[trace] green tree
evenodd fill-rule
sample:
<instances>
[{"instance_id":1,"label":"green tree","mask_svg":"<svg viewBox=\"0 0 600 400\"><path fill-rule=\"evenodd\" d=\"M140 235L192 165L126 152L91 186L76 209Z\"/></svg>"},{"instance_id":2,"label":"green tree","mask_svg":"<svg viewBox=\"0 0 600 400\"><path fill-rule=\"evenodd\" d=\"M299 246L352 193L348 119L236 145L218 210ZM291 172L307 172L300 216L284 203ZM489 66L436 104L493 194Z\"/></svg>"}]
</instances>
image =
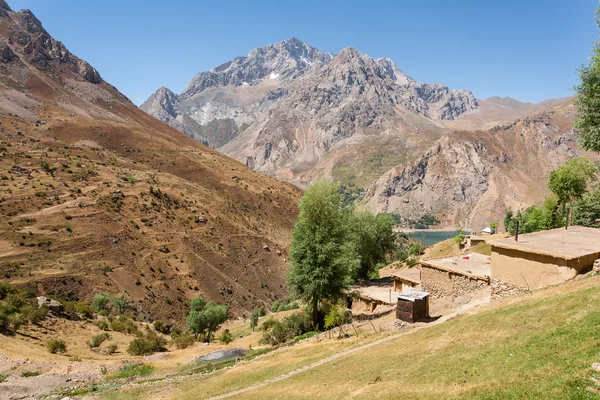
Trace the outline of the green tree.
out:
<instances>
[{"instance_id":1,"label":"green tree","mask_svg":"<svg viewBox=\"0 0 600 400\"><path fill-rule=\"evenodd\" d=\"M585 194L582 199L573 205L573 224L591 227L600 227L596 220L600 219L600 186L597 186L595 189Z\"/></svg>"},{"instance_id":2,"label":"green tree","mask_svg":"<svg viewBox=\"0 0 600 400\"><path fill-rule=\"evenodd\" d=\"M220 325L226 321L228 317L228 311L226 306L208 302L202 298L195 298L191 300L190 311L187 316L186 321L188 328L197 337L202 336L207 342L211 340L211 335L218 329Z\"/></svg>"},{"instance_id":3,"label":"green tree","mask_svg":"<svg viewBox=\"0 0 600 400\"><path fill-rule=\"evenodd\" d=\"M251 313L250 320L250 327L251 327L253 332L258 325L259 317L258 312L255 311Z\"/></svg>"},{"instance_id":4,"label":"green tree","mask_svg":"<svg viewBox=\"0 0 600 400\"><path fill-rule=\"evenodd\" d=\"M579 200L586 193L588 185L595 177L597 169L596 165L582 156L571 160L551 172L548 183L548 186L558 199L561 205L565 205L575 200Z\"/></svg>"},{"instance_id":5,"label":"green tree","mask_svg":"<svg viewBox=\"0 0 600 400\"><path fill-rule=\"evenodd\" d=\"M348 237L352 242L354 250L358 257L358 263L357 268L352 271L352 280L368 279L371 272L375 271L378 264L386 262L386 256L391 253L396 249L395 238L395 234L393 230L393 220L388 214L380 214L376 216L365 212L354 212L350 209L348 219Z\"/></svg>"},{"instance_id":6,"label":"green tree","mask_svg":"<svg viewBox=\"0 0 600 400\"><path fill-rule=\"evenodd\" d=\"M350 275L352 270L357 269L357 258L352 245L346 238L346 224L341 197L335 184L319 181L307 189L300 203L300 213L293 231L290 256L292 263L288 279L290 286L298 297L306 301L312 309L312 319L315 327L318 323L318 308L321 301L334 301L342 297L351 282Z\"/></svg>"},{"instance_id":7,"label":"green tree","mask_svg":"<svg viewBox=\"0 0 600 400\"><path fill-rule=\"evenodd\" d=\"M582 66L579 70L579 84L575 88L578 94L575 101L577 106L578 112L576 127L580 130L579 139L581 146L585 149L591 151L600 152L600 41L596 41L593 46L592 50L593 54L587 66ZM600 27L600 7L596 12L596 22Z\"/></svg>"}]
</instances>

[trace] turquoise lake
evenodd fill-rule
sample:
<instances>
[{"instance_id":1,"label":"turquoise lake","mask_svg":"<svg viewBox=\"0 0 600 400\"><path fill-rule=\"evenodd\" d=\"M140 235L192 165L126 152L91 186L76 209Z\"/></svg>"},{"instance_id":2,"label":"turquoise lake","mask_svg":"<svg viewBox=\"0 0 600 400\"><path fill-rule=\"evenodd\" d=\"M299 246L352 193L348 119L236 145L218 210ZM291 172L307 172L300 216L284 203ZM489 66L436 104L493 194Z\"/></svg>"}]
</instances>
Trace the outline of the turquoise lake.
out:
<instances>
[{"instance_id":1,"label":"turquoise lake","mask_svg":"<svg viewBox=\"0 0 600 400\"><path fill-rule=\"evenodd\" d=\"M423 239L423 244L426 246L431 246L439 242L455 237L457 234L457 230L445 231L421 230L419 231L413 231L409 233L409 236L415 240L421 242ZM469 234L471 232L465 232L465 234Z\"/></svg>"}]
</instances>

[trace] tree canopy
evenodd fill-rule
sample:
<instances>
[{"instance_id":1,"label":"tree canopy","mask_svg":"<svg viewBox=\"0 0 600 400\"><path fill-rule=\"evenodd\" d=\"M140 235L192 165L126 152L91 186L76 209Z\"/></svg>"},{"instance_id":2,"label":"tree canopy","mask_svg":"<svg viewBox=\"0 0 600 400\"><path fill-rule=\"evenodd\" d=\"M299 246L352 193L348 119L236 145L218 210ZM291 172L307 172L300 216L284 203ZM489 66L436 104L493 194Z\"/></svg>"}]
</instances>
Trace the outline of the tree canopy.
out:
<instances>
[{"instance_id":1,"label":"tree canopy","mask_svg":"<svg viewBox=\"0 0 600 400\"><path fill-rule=\"evenodd\" d=\"M197 336L195 337L202 336L206 341L210 341L211 335L216 332L220 325L228 319L228 311L226 306L208 302L204 298L198 297L191 300L190 309L186 321L189 330Z\"/></svg>"},{"instance_id":2,"label":"tree canopy","mask_svg":"<svg viewBox=\"0 0 600 400\"><path fill-rule=\"evenodd\" d=\"M307 302L312 308L313 324L317 325L319 303L324 300L334 301L342 297L351 282L349 272L357 268L357 258L352 245L345 237L346 232L345 213L342 206L342 198L335 184L319 181L307 189L300 203L300 213L293 231L290 256L292 263L289 276L289 283L296 295Z\"/></svg>"},{"instance_id":3,"label":"tree canopy","mask_svg":"<svg viewBox=\"0 0 600 400\"><path fill-rule=\"evenodd\" d=\"M575 200L579 200L586 193L589 183L594 179L597 168L595 164L583 157L578 157L567 162L551 172L548 183L548 186L558 199L561 205L565 205Z\"/></svg>"},{"instance_id":4,"label":"tree canopy","mask_svg":"<svg viewBox=\"0 0 600 400\"><path fill-rule=\"evenodd\" d=\"M598 41L593 44L593 54L588 65L582 66L579 70L579 83L575 88L578 94L576 101L578 112L578 117L576 123L576 127L580 130L579 139L581 146L585 149L591 151L600 152L600 42ZM600 27L600 7L596 12L596 22Z\"/></svg>"},{"instance_id":5,"label":"tree canopy","mask_svg":"<svg viewBox=\"0 0 600 400\"><path fill-rule=\"evenodd\" d=\"M395 236L393 229L394 224L392 218L386 214L380 214L376 216L366 212L349 212L348 219L348 239L352 241L352 245L358 257L358 263L351 272L353 280L368 279L372 273L376 271L378 264L385 262L387 255L396 249Z\"/></svg>"}]
</instances>

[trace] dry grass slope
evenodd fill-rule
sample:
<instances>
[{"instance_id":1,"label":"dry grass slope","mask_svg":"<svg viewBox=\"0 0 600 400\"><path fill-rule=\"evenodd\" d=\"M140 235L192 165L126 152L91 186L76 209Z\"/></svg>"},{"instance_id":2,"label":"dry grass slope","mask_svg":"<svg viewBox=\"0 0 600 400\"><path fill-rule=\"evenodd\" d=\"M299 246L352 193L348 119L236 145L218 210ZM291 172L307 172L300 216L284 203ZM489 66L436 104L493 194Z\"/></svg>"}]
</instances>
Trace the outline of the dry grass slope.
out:
<instances>
[{"instance_id":1,"label":"dry grass slope","mask_svg":"<svg viewBox=\"0 0 600 400\"><path fill-rule=\"evenodd\" d=\"M327 397L333 399L361 398L370 399L412 398L417 399L459 398L486 399L544 398L561 399L566 398L591 399L597 396L585 389L593 383L587 378L598 377L591 368L591 363L599 361L600 339L596 333L600 318L600 277L574 281L511 300L500 305L401 336L393 340L316 367L286 379L234 396L243 399L277 399L282 398L307 399ZM270 379L333 354L360 345L359 340L305 344L273 353L261 359L224 371L179 382L175 386L167 381L145 387L117 392L106 392L101 397L115 400L140 398L185 399L208 398Z\"/></svg>"}]
</instances>

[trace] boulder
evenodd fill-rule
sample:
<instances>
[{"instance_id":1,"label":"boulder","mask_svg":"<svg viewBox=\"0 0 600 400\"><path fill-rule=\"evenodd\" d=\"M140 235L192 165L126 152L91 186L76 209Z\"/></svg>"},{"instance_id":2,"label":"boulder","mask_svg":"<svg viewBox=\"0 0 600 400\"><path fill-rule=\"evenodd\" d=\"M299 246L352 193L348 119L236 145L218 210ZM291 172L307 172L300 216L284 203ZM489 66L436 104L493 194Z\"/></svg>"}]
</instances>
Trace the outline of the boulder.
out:
<instances>
[{"instance_id":1,"label":"boulder","mask_svg":"<svg viewBox=\"0 0 600 400\"><path fill-rule=\"evenodd\" d=\"M45 307L50 311L55 312L61 312L64 310L64 306L59 302L55 300L42 296L39 296L38 298L37 296L38 308Z\"/></svg>"}]
</instances>

